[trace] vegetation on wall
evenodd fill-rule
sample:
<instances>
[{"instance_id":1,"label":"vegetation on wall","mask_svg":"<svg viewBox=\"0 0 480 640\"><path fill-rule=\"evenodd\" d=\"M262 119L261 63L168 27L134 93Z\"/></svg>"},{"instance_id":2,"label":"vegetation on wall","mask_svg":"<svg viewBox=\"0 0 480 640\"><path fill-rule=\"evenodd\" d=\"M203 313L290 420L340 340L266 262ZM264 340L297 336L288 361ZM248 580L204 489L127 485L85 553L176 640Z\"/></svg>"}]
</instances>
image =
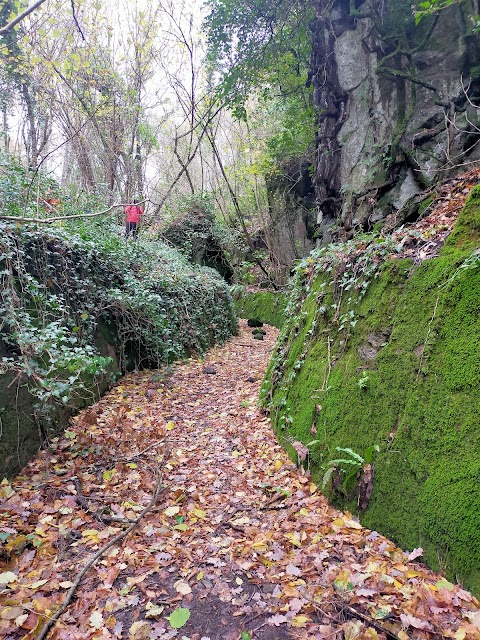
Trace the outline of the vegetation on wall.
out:
<instances>
[{"instance_id":1,"label":"vegetation on wall","mask_svg":"<svg viewBox=\"0 0 480 640\"><path fill-rule=\"evenodd\" d=\"M325 487L339 504L361 513L362 523L387 535L408 548L423 547L425 559L435 568L447 569L447 575L461 577L471 589L480 590L480 548L478 544L478 429L480 374L477 355L480 338L480 264L478 228L480 188L476 187L440 256L415 267L409 259L394 258L395 246L381 238L373 237L316 252L297 267L292 295L286 310L287 323L281 333L262 391L263 403L268 408L280 439L296 456L292 443L301 442L309 448L309 465L320 484L330 468ZM358 462L376 445L380 446L371 466ZM357 463L357 470L350 478L348 471ZM350 456L340 455L338 449L351 452Z\"/></svg>"},{"instance_id":2,"label":"vegetation on wall","mask_svg":"<svg viewBox=\"0 0 480 640\"><path fill-rule=\"evenodd\" d=\"M287 295L279 291L250 291L243 285L234 285L231 289L233 299L236 312L240 318L257 320L263 323L271 325L280 328L285 324L285 309L287 302Z\"/></svg>"},{"instance_id":3,"label":"vegetation on wall","mask_svg":"<svg viewBox=\"0 0 480 640\"><path fill-rule=\"evenodd\" d=\"M1 277L0 307L1 371L5 380L19 379L29 389L36 418L48 417L57 406L74 407L82 397L90 397L91 391L104 376L140 367L158 367L173 360L204 351L215 342L221 342L237 331L232 301L225 281L212 269L193 265L177 250L143 232L139 240L125 239L123 229L110 214L93 218L65 220L53 227L38 229L2 221L0 247ZM25 178L19 167L11 167L3 177L6 197L24 185ZM103 341L110 345L111 353L99 353L99 331L105 334ZM9 213L23 213L11 205Z\"/></svg>"}]
</instances>

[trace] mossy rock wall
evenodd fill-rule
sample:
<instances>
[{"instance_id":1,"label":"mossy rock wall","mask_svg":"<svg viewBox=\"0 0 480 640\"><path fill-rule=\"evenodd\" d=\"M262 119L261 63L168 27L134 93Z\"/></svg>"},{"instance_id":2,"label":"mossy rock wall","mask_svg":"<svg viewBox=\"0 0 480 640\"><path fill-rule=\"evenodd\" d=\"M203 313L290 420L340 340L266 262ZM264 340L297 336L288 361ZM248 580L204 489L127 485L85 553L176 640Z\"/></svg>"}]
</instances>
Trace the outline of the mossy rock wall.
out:
<instances>
[{"instance_id":1,"label":"mossy rock wall","mask_svg":"<svg viewBox=\"0 0 480 640\"><path fill-rule=\"evenodd\" d=\"M321 273L310 281L294 307L291 302L288 321L279 339L262 391L264 403L270 407L272 421L280 439L291 451L291 441L313 442L310 466L317 482L321 482L325 463L339 456L334 447L349 447L362 455L371 444L381 446L374 463L375 471L372 499L360 516L363 524L388 536L407 549L423 547L425 561L435 569L445 569L449 578L462 580L467 587L480 594L480 267L478 229L480 191L476 188L441 256L415 267L410 260L387 260L379 276L369 285L366 295L355 304L354 320L342 331L331 307L335 296L330 278ZM358 513L357 499L342 498L338 503ZM341 305L340 316L349 310L347 300Z\"/></svg>"},{"instance_id":2,"label":"mossy rock wall","mask_svg":"<svg viewBox=\"0 0 480 640\"><path fill-rule=\"evenodd\" d=\"M236 313L240 318L249 319L257 319L264 323L280 328L284 325L285 319L285 309L287 302L287 295L281 292L265 291L257 292L243 292L234 296L234 304Z\"/></svg>"},{"instance_id":3,"label":"mossy rock wall","mask_svg":"<svg viewBox=\"0 0 480 640\"><path fill-rule=\"evenodd\" d=\"M68 425L70 417L78 410L96 402L109 387L112 375L116 375L119 370L118 355L115 348L115 339L110 330L103 322L99 322L95 336L95 344L99 353L112 359L105 374L93 378L86 383L87 389L82 396L77 396L66 406L57 406L49 416L38 415L35 409L35 401L28 389L29 382L26 376L18 378L11 373L0 375L0 416L2 423L2 430L0 440L0 479L4 477L11 478L35 455L39 448L61 433ZM0 347L0 355L7 355L6 351Z\"/></svg>"}]
</instances>

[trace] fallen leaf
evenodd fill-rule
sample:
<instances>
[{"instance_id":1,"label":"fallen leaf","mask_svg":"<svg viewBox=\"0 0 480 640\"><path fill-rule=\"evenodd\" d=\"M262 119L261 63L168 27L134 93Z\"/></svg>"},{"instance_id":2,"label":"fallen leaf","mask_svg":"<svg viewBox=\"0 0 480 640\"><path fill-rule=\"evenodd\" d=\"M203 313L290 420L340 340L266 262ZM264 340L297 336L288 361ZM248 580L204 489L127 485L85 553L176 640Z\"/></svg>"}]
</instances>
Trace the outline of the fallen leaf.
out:
<instances>
[{"instance_id":1,"label":"fallen leaf","mask_svg":"<svg viewBox=\"0 0 480 640\"><path fill-rule=\"evenodd\" d=\"M304 627L308 624L307 623L311 621L311 618L305 615L297 615L292 619L291 624L294 627Z\"/></svg>"},{"instance_id":2,"label":"fallen leaf","mask_svg":"<svg viewBox=\"0 0 480 640\"><path fill-rule=\"evenodd\" d=\"M421 548L415 548L408 556L408 560L412 561L413 560L419 557L423 556L423 549Z\"/></svg>"},{"instance_id":3,"label":"fallen leaf","mask_svg":"<svg viewBox=\"0 0 480 640\"><path fill-rule=\"evenodd\" d=\"M172 628L177 629L183 627L190 618L190 610L186 608L178 608L172 612L167 618Z\"/></svg>"},{"instance_id":4,"label":"fallen leaf","mask_svg":"<svg viewBox=\"0 0 480 640\"><path fill-rule=\"evenodd\" d=\"M6 572L0 574L0 585L5 585L10 584L18 580L18 576L12 572Z\"/></svg>"},{"instance_id":5,"label":"fallen leaf","mask_svg":"<svg viewBox=\"0 0 480 640\"><path fill-rule=\"evenodd\" d=\"M174 587L177 592L182 595L187 595L191 593L192 591L191 587L185 582L181 580L178 580L178 581L174 583Z\"/></svg>"},{"instance_id":6,"label":"fallen leaf","mask_svg":"<svg viewBox=\"0 0 480 640\"><path fill-rule=\"evenodd\" d=\"M29 616L28 612L27 614L23 614L17 617L14 621L16 626L19 627L20 627L25 623Z\"/></svg>"},{"instance_id":7,"label":"fallen leaf","mask_svg":"<svg viewBox=\"0 0 480 640\"><path fill-rule=\"evenodd\" d=\"M147 604L146 610L147 608L146 616L144 617L149 618L155 618L159 616L163 613L164 609L164 605L152 605L150 602L150 608Z\"/></svg>"},{"instance_id":8,"label":"fallen leaf","mask_svg":"<svg viewBox=\"0 0 480 640\"><path fill-rule=\"evenodd\" d=\"M444 589L448 589L446 590L450 591L454 589L454 585L445 579L440 579L442 580L437 581L435 585L435 587L439 590Z\"/></svg>"},{"instance_id":9,"label":"fallen leaf","mask_svg":"<svg viewBox=\"0 0 480 640\"><path fill-rule=\"evenodd\" d=\"M23 614L24 610L22 607L15 606L11 607L12 606L7 606L2 610L0 614L0 618L6 620L13 620Z\"/></svg>"},{"instance_id":10,"label":"fallen leaf","mask_svg":"<svg viewBox=\"0 0 480 640\"><path fill-rule=\"evenodd\" d=\"M423 630L432 630L433 628L431 624L428 621L420 619L414 616L405 614L400 614L400 620L404 627L412 627L416 629Z\"/></svg>"},{"instance_id":11,"label":"fallen leaf","mask_svg":"<svg viewBox=\"0 0 480 640\"><path fill-rule=\"evenodd\" d=\"M98 611L94 611L91 615L89 619L90 624L93 628L98 629L99 629L103 628L104 624L104 620L102 614Z\"/></svg>"},{"instance_id":12,"label":"fallen leaf","mask_svg":"<svg viewBox=\"0 0 480 640\"><path fill-rule=\"evenodd\" d=\"M148 622L144 621L138 621L133 623L129 630L129 636L130 640L150 640L151 636L151 626Z\"/></svg>"},{"instance_id":13,"label":"fallen leaf","mask_svg":"<svg viewBox=\"0 0 480 640\"><path fill-rule=\"evenodd\" d=\"M267 624L271 626L280 626L280 625L288 622L288 618L286 616L278 614L275 614L275 615L271 617L267 620Z\"/></svg>"}]
</instances>

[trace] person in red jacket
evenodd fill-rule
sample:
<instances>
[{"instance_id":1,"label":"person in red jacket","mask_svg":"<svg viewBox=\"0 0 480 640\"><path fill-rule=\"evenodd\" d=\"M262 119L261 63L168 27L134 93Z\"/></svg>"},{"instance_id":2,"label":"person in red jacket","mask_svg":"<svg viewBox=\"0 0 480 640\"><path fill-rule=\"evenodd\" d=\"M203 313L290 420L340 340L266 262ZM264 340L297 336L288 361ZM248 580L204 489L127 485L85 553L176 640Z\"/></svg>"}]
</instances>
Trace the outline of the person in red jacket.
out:
<instances>
[{"instance_id":1,"label":"person in red jacket","mask_svg":"<svg viewBox=\"0 0 480 640\"><path fill-rule=\"evenodd\" d=\"M132 204L126 206L124 210L126 217L126 238L132 235L134 239L137 237L140 221L142 216L144 212L142 207L138 203L138 199L133 199Z\"/></svg>"}]
</instances>

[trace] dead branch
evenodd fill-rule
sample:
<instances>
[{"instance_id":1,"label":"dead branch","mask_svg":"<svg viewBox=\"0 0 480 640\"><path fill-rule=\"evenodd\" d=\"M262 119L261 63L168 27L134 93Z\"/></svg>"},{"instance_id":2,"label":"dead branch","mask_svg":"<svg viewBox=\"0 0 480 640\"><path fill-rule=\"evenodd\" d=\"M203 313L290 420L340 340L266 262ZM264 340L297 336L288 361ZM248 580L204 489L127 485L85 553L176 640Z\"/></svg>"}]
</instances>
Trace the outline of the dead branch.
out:
<instances>
[{"instance_id":1,"label":"dead branch","mask_svg":"<svg viewBox=\"0 0 480 640\"><path fill-rule=\"evenodd\" d=\"M5 216L0 215L0 220L14 221L20 223L44 223L48 224L56 221L95 217L103 215L117 208L131 205L131 203L119 203L121 204L111 205L108 209L98 212L92 213L78 214L63 216L59 216L48 218L33 218L27 217ZM148 200L142 200L136 204L143 204L150 201Z\"/></svg>"},{"instance_id":2,"label":"dead branch","mask_svg":"<svg viewBox=\"0 0 480 640\"><path fill-rule=\"evenodd\" d=\"M49 631L55 624L68 607L82 579L89 569L112 547L121 541L138 526L141 521L153 508L161 493L164 488L162 484L163 477L160 473L151 499L149 503L139 515L137 519L124 531L116 536L95 553L85 565L77 576L72 586L67 593L65 599L60 607L51 618L46 621L37 637L37 640L44 640Z\"/></svg>"},{"instance_id":3,"label":"dead branch","mask_svg":"<svg viewBox=\"0 0 480 640\"><path fill-rule=\"evenodd\" d=\"M80 480L77 476L73 476L71 479L75 487L77 493L76 498L77 503L88 513L94 517L95 519L104 524L118 523L123 524L131 524L135 521L129 519L116 516L110 516L102 513L102 508L92 512L86 499L83 495Z\"/></svg>"}]
</instances>

